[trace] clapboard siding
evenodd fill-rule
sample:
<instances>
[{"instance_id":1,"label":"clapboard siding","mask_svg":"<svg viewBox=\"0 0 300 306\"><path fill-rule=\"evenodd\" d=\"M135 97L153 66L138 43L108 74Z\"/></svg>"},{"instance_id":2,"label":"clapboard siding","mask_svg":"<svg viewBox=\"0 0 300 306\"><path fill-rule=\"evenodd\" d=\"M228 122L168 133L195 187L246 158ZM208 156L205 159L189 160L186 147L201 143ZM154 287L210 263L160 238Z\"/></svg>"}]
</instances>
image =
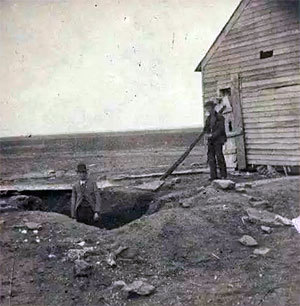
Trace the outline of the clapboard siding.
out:
<instances>
[{"instance_id":1,"label":"clapboard siding","mask_svg":"<svg viewBox=\"0 0 300 306\"><path fill-rule=\"evenodd\" d=\"M233 35L245 31L245 33L251 33L251 28L255 27L256 31L258 31L262 28L270 28L276 26L282 26L286 25L286 17L284 16L280 13L279 12L277 16L275 15L269 16L268 21L266 24L266 20L257 20L249 19L248 21L244 21L243 24L240 24L239 27L233 28L230 32L230 36L231 34L233 38Z\"/></svg>"},{"instance_id":2,"label":"clapboard siding","mask_svg":"<svg viewBox=\"0 0 300 306\"><path fill-rule=\"evenodd\" d=\"M263 137L271 137L272 134L274 137L278 137L275 135L280 134L290 133L288 134L295 133L300 133L300 125L297 130L293 127L285 127L263 128L249 131L245 136L247 139L247 137L251 137L251 135L263 135Z\"/></svg>"},{"instance_id":3,"label":"clapboard siding","mask_svg":"<svg viewBox=\"0 0 300 306\"><path fill-rule=\"evenodd\" d=\"M250 78L244 78L242 73L241 75L244 86L244 94L249 91L260 89L272 89L276 87L282 87L286 85L289 86L296 86L300 85L300 74L298 75L296 74L300 71L297 69L293 69L277 74L276 72L271 75L268 75L264 77L260 76L253 76ZM224 78L218 79L218 85L227 84L228 80ZM204 84L208 86L212 86L216 81L207 82L204 79Z\"/></svg>"},{"instance_id":4,"label":"clapboard siding","mask_svg":"<svg viewBox=\"0 0 300 306\"><path fill-rule=\"evenodd\" d=\"M250 3L244 11L243 14L242 18L239 18L235 24L235 27L238 27L249 20L253 20L254 19L257 21L272 15L275 14L281 13L282 14L290 14L297 15L297 10L294 9L295 5L294 7L295 2L291 4L287 2L279 3L279 2L275 0L275 1L267 3L261 3L261 5L253 7Z\"/></svg>"},{"instance_id":5,"label":"clapboard siding","mask_svg":"<svg viewBox=\"0 0 300 306\"><path fill-rule=\"evenodd\" d=\"M280 31L276 34L272 33L268 33L268 35L267 36L265 32L265 36L260 37L254 36L248 37L243 35L243 39L236 39L236 41L233 41L224 45L224 49L229 50L237 50L237 48L249 46L254 46L257 44L263 44L263 43L267 46L273 45L272 44L273 39L278 39L282 38L282 39L287 36L291 36L298 37L300 31L297 27L297 29L294 29L286 31Z\"/></svg>"},{"instance_id":6,"label":"clapboard siding","mask_svg":"<svg viewBox=\"0 0 300 306\"><path fill-rule=\"evenodd\" d=\"M267 134L269 133L253 133L255 134L248 133L245 138L247 140L253 139L257 140L261 140L265 141L265 139L278 139L279 137L284 138L292 138L294 141L300 138L300 131L296 132L297 131L293 131L290 133L284 132L275 134L274 132Z\"/></svg>"},{"instance_id":7,"label":"clapboard siding","mask_svg":"<svg viewBox=\"0 0 300 306\"><path fill-rule=\"evenodd\" d=\"M256 155L248 154L247 157L248 163L252 165L263 165L280 166L284 166L282 165L289 166L295 166L299 167L299 158L298 156L295 158L291 156L288 157L286 156L283 157L279 156L279 161L275 156L261 155ZM286 164L287 160L288 158L288 164Z\"/></svg>"},{"instance_id":8,"label":"clapboard siding","mask_svg":"<svg viewBox=\"0 0 300 306\"><path fill-rule=\"evenodd\" d=\"M249 49L249 46L260 48L263 48L270 45L270 43L274 46L275 46L281 43L285 43L291 40L294 41L298 36L298 32L294 30L290 30L289 32L288 30L289 35L288 36L280 34L276 35L268 36L254 42L253 41L249 41L249 39L241 40L241 39L235 44L233 44L233 42L230 44L220 46L218 50L218 53L213 55L214 60L215 59L220 55L233 54L231 55L238 54L241 52L248 51L252 51L253 47Z\"/></svg>"},{"instance_id":9,"label":"clapboard siding","mask_svg":"<svg viewBox=\"0 0 300 306\"><path fill-rule=\"evenodd\" d=\"M292 115L299 117L300 113L300 110L298 105L292 105L294 106L289 109L279 109L279 108L275 111L270 110L264 111L253 111L251 112L243 111L243 116L244 120L247 119L252 119L253 117L260 118L270 118L274 121L274 117L280 116L278 117Z\"/></svg>"},{"instance_id":10,"label":"clapboard siding","mask_svg":"<svg viewBox=\"0 0 300 306\"><path fill-rule=\"evenodd\" d=\"M255 32L251 31L251 25L246 26L244 27L248 29L246 30L242 30L240 29L234 33L229 35L232 42L238 42L245 41L245 37L249 38L248 39L264 37L267 35L278 34L284 32L289 31L295 28L296 24L296 20L288 24L284 23L283 20L280 23L280 27L276 27L276 23L272 20L278 18L283 18L281 14L277 14L276 16L275 14L271 16L274 19L270 19L264 20L265 24L257 28ZM290 18L293 20L293 16L290 14L285 17ZM228 42L227 41L225 45L224 43L224 47L228 46Z\"/></svg>"},{"instance_id":11,"label":"clapboard siding","mask_svg":"<svg viewBox=\"0 0 300 306\"><path fill-rule=\"evenodd\" d=\"M216 78L220 75L224 74L228 75L234 73L240 73L244 75L247 72L253 72L257 70L262 69L275 68L282 65L287 65L291 64L295 65L294 67L299 64L299 51L297 56L297 53L296 55L292 57L283 55L279 58L275 56L273 56L273 61L269 60L271 59L266 59L270 61L257 61L255 62L251 61L251 62L247 61L243 63L242 64L242 59L240 63L241 64L233 65L229 65L231 64L217 66L213 69L211 68L207 70L207 76L211 76L215 75L217 77Z\"/></svg>"},{"instance_id":12,"label":"clapboard siding","mask_svg":"<svg viewBox=\"0 0 300 306\"><path fill-rule=\"evenodd\" d=\"M219 38L215 44L215 48L204 59L201 66L203 77L203 98L207 99L217 94L218 89L230 87L232 76L238 74L240 79L240 95L245 136L245 144L248 164L288 165L293 166L300 165L300 35L300 27L298 13L298 0L243 0L238 11L239 16L233 16L230 28L224 28L224 35ZM266 51L273 50L273 57L260 59L260 51Z\"/></svg>"},{"instance_id":13,"label":"clapboard siding","mask_svg":"<svg viewBox=\"0 0 300 306\"><path fill-rule=\"evenodd\" d=\"M293 111L298 108L299 108L299 102L293 103L287 103L285 102L286 100L283 101L279 101L282 102L280 103L279 104L277 100L275 104L264 103L258 106L256 103L247 107L246 108L244 103L243 107L243 111L242 109L243 117L245 118L250 116L257 115L260 113L267 113L269 117L270 116L278 115L278 111Z\"/></svg>"},{"instance_id":14,"label":"clapboard siding","mask_svg":"<svg viewBox=\"0 0 300 306\"><path fill-rule=\"evenodd\" d=\"M264 144L268 145L277 144L290 144L295 145L300 148L300 144L297 139L290 137L282 137L282 135L279 137L274 138L276 137L271 138L267 136L263 139L249 138L246 137L248 145L249 145L250 148L253 145L259 145ZM265 149L267 148L262 148ZM289 149L291 149L290 147Z\"/></svg>"},{"instance_id":15,"label":"clapboard siding","mask_svg":"<svg viewBox=\"0 0 300 306\"><path fill-rule=\"evenodd\" d=\"M287 75L293 73L298 73L297 63L295 60L291 63L286 63L286 62L281 65L274 65L270 67L261 68L248 70L249 71L244 71L240 74L242 78L247 80L256 79L256 80L269 78L274 77ZM227 82L230 77L230 73L227 71L218 71L220 72L214 74L206 75L203 78L203 82L209 82L214 81L223 82Z\"/></svg>"},{"instance_id":16,"label":"clapboard siding","mask_svg":"<svg viewBox=\"0 0 300 306\"><path fill-rule=\"evenodd\" d=\"M278 42L272 42L272 47L270 47L270 43L263 43L258 46L253 44L250 49L249 46L235 49L235 53L230 50L219 51L221 52L217 55L219 56L214 57L214 62L210 65L216 65L227 61L234 62L234 60L238 62L241 58L241 52L243 52L243 60L260 59L260 51L273 50L273 55L279 55L299 50L295 44L295 37L293 40L289 37L282 40L278 40Z\"/></svg>"},{"instance_id":17,"label":"clapboard siding","mask_svg":"<svg viewBox=\"0 0 300 306\"><path fill-rule=\"evenodd\" d=\"M259 67L265 65L268 67L268 63L270 64L269 67L274 65L274 61L283 61L289 58L293 60L294 64L298 62L300 53L299 46L294 46L299 48L283 53L275 54L271 58L261 59L259 58L259 54L251 56L242 56L241 58L230 60L223 60L216 63L212 63L208 65L210 70L210 72L232 70L235 68L241 68L241 66L245 67L253 67L257 66ZM270 47L267 49L271 49ZM299 33L300 35L300 30Z\"/></svg>"}]
</instances>

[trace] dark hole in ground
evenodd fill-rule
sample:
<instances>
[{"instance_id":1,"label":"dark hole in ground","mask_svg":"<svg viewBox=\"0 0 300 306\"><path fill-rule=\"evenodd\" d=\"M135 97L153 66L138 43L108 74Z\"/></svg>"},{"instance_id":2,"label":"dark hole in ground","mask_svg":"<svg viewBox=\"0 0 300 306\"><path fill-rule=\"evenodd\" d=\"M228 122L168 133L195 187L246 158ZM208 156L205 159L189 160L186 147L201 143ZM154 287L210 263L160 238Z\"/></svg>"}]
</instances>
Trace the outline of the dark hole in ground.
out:
<instances>
[{"instance_id":1,"label":"dark hole in ground","mask_svg":"<svg viewBox=\"0 0 300 306\"><path fill-rule=\"evenodd\" d=\"M136 190L120 189L107 189L100 191L101 199L101 225L98 227L109 229L117 228L139 218L147 212L150 203L154 198L153 193ZM70 216L71 191L63 190L41 190L37 191L23 191L22 195L33 196L40 198L43 202L43 207L41 210L60 213Z\"/></svg>"}]
</instances>

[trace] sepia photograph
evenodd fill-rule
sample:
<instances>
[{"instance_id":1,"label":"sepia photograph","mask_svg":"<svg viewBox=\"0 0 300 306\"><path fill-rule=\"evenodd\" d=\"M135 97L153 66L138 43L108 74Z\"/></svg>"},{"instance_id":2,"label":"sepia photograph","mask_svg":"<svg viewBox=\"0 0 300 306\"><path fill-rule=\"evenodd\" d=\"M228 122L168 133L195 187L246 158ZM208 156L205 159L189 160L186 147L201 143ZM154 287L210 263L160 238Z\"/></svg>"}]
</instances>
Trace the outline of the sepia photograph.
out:
<instances>
[{"instance_id":1,"label":"sepia photograph","mask_svg":"<svg viewBox=\"0 0 300 306\"><path fill-rule=\"evenodd\" d=\"M0 0L0 305L7 306L295 306L300 306L300 0Z\"/></svg>"}]
</instances>

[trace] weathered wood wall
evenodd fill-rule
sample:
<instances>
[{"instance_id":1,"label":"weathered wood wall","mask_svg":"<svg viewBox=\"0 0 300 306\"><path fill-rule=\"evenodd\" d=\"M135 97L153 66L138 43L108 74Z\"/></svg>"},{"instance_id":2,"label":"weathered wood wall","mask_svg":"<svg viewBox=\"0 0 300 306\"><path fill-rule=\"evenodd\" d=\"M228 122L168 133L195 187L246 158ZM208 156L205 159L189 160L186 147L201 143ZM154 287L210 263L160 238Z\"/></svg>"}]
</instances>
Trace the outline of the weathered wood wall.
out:
<instances>
[{"instance_id":1,"label":"weathered wood wall","mask_svg":"<svg viewBox=\"0 0 300 306\"><path fill-rule=\"evenodd\" d=\"M248 164L261 165L300 165L300 50L299 0L251 0L247 5L211 57L202 67L204 95L205 100L217 94L218 89L229 87L232 75L239 74L241 85L241 101L245 135L246 152ZM260 51L267 51L273 49L273 56L265 59L260 59Z\"/></svg>"}]
</instances>

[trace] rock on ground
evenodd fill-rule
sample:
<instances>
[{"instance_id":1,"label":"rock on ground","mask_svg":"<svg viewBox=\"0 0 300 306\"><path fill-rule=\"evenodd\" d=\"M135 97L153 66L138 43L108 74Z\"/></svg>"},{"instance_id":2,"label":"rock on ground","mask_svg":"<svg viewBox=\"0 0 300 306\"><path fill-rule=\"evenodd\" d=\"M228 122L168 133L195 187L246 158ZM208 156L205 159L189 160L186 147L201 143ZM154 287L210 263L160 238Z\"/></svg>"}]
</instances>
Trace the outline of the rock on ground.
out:
<instances>
[{"instance_id":1,"label":"rock on ground","mask_svg":"<svg viewBox=\"0 0 300 306\"><path fill-rule=\"evenodd\" d=\"M81 259L89 255L94 254L94 248L92 247L86 247L82 249L69 249L67 253L67 258L72 261L74 261L78 259Z\"/></svg>"},{"instance_id":2,"label":"rock on ground","mask_svg":"<svg viewBox=\"0 0 300 306\"><path fill-rule=\"evenodd\" d=\"M136 280L130 284L123 287L123 290L128 293L128 294L133 293L143 296L145 296L149 295L155 291L155 287L152 285L143 280Z\"/></svg>"},{"instance_id":3,"label":"rock on ground","mask_svg":"<svg viewBox=\"0 0 300 306\"><path fill-rule=\"evenodd\" d=\"M253 254L257 255L261 255L263 256L267 254L270 250L271 249L264 247L260 247L262 248L258 248L253 251Z\"/></svg>"},{"instance_id":4,"label":"rock on ground","mask_svg":"<svg viewBox=\"0 0 300 306\"><path fill-rule=\"evenodd\" d=\"M212 186L218 189L227 190L231 190L235 188L235 182L234 182L230 180L215 180L212 182Z\"/></svg>"},{"instance_id":5,"label":"rock on ground","mask_svg":"<svg viewBox=\"0 0 300 306\"><path fill-rule=\"evenodd\" d=\"M258 245L257 241L252 237L248 235L244 235L240 240L239 238L239 242L244 245L247 246L254 246Z\"/></svg>"},{"instance_id":6,"label":"rock on ground","mask_svg":"<svg viewBox=\"0 0 300 306\"><path fill-rule=\"evenodd\" d=\"M269 234L272 232L272 228L271 228L267 226L261 226L262 231Z\"/></svg>"},{"instance_id":7,"label":"rock on ground","mask_svg":"<svg viewBox=\"0 0 300 306\"><path fill-rule=\"evenodd\" d=\"M290 226L292 225L292 221L286 218L276 214L270 212L265 210L259 210L252 208L248 208L247 211L248 216L250 221L256 221L261 223L270 225L275 226Z\"/></svg>"},{"instance_id":8,"label":"rock on ground","mask_svg":"<svg viewBox=\"0 0 300 306\"><path fill-rule=\"evenodd\" d=\"M41 224L33 222L26 222L25 225L29 230L38 230L42 228Z\"/></svg>"},{"instance_id":9,"label":"rock on ground","mask_svg":"<svg viewBox=\"0 0 300 306\"><path fill-rule=\"evenodd\" d=\"M254 202L252 198L252 201L250 198L250 201L249 201L251 205L252 206L256 208L265 208L270 206L270 203L268 201L264 200L254 200Z\"/></svg>"},{"instance_id":10,"label":"rock on ground","mask_svg":"<svg viewBox=\"0 0 300 306\"><path fill-rule=\"evenodd\" d=\"M92 265L83 260L78 259L74 261L76 262L75 263L74 270L75 277L86 277L90 275L92 271Z\"/></svg>"}]
</instances>

